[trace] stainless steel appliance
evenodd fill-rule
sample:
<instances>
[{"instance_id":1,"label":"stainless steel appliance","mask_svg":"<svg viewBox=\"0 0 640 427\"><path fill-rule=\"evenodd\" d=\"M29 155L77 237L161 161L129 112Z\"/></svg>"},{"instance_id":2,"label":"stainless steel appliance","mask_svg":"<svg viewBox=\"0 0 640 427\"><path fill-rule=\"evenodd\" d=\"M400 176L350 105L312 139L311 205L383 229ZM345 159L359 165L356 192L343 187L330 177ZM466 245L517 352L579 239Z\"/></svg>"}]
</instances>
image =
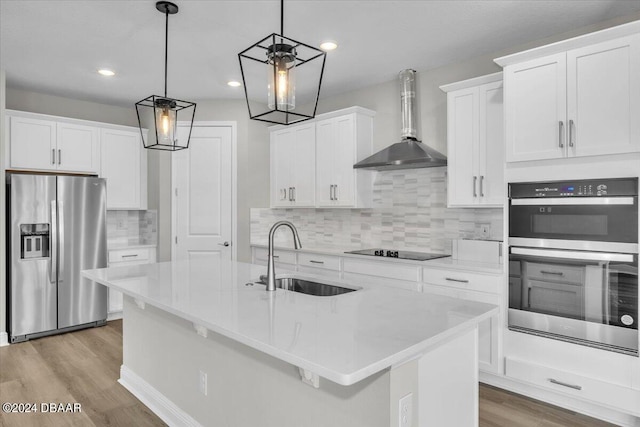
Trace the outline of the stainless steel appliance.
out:
<instances>
[{"instance_id":1,"label":"stainless steel appliance","mask_svg":"<svg viewBox=\"0 0 640 427\"><path fill-rule=\"evenodd\" d=\"M354 165L354 169L390 170L409 169L447 166L446 157L442 154L418 140L416 127L418 122L416 108L416 70L405 69L398 74L401 90L400 98L401 104L401 141L391 145L376 153L362 160Z\"/></svg>"},{"instance_id":2,"label":"stainless steel appliance","mask_svg":"<svg viewBox=\"0 0 640 427\"><path fill-rule=\"evenodd\" d=\"M393 250L381 249L364 249L362 250L357 250L344 252L351 254L356 254L372 256L387 257L422 261L440 258L448 257L451 255L441 254L406 251Z\"/></svg>"},{"instance_id":3,"label":"stainless steel appliance","mask_svg":"<svg viewBox=\"0 0 640 427\"><path fill-rule=\"evenodd\" d=\"M80 270L107 267L106 216L106 188L104 179L89 177L53 175L37 175L12 173L7 175L7 190L8 200L7 213L8 259L7 290L9 331L11 343L76 329L104 324L107 314L107 291L105 287L80 276Z\"/></svg>"},{"instance_id":4,"label":"stainless steel appliance","mask_svg":"<svg viewBox=\"0 0 640 427\"><path fill-rule=\"evenodd\" d=\"M590 180L509 184L509 300L508 325L511 330L539 335L638 356L638 178L618 178Z\"/></svg>"}]
</instances>

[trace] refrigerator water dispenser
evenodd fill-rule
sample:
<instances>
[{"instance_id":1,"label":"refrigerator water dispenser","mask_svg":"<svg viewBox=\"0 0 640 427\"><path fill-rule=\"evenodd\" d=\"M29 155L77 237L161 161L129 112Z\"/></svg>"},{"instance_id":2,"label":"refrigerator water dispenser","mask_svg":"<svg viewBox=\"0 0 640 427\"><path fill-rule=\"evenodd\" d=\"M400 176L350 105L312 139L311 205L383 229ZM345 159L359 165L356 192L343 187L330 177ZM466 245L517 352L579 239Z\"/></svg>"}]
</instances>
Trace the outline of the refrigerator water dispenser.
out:
<instances>
[{"instance_id":1,"label":"refrigerator water dispenser","mask_svg":"<svg viewBox=\"0 0 640 427\"><path fill-rule=\"evenodd\" d=\"M48 258L50 251L50 224L21 224L20 227L21 259Z\"/></svg>"}]
</instances>

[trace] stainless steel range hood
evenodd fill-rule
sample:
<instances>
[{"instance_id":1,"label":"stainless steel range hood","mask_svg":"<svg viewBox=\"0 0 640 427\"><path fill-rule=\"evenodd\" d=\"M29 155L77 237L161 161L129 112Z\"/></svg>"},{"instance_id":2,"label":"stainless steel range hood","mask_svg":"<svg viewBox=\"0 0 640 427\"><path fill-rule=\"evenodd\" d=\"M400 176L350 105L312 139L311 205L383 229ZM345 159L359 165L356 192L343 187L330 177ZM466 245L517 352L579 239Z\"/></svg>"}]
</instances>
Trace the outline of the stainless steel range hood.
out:
<instances>
[{"instance_id":1,"label":"stainless steel range hood","mask_svg":"<svg viewBox=\"0 0 640 427\"><path fill-rule=\"evenodd\" d=\"M400 72L399 76L401 88L401 112L402 126L401 141L390 146L355 164L354 169L369 169L382 171L388 170L408 169L447 166L447 161L444 155L422 143L417 139L416 124L416 110L415 101L416 95L415 70L408 69Z\"/></svg>"}]
</instances>

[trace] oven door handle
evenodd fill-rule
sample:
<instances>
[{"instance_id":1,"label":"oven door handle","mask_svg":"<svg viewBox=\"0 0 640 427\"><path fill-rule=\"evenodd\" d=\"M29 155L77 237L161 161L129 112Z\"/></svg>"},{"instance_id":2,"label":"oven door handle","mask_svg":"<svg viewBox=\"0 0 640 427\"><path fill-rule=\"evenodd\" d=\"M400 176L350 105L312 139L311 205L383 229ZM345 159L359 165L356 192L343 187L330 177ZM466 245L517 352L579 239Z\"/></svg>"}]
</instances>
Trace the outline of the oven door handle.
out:
<instances>
[{"instance_id":1,"label":"oven door handle","mask_svg":"<svg viewBox=\"0 0 640 427\"><path fill-rule=\"evenodd\" d=\"M549 249L543 249L516 247L511 247L510 253L517 255L526 255L550 258L569 259L595 261L608 261L633 262L634 258L633 254L612 253L604 252L580 251L559 250Z\"/></svg>"},{"instance_id":2,"label":"oven door handle","mask_svg":"<svg viewBox=\"0 0 640 427\"><path fill-rule=\"evenodd\" d=\"M555 198L551 197L549 198L531 198L511 199L511 205L522 205L527 206L542 205L546 206L563 205L635 205L635 197L563 197Z\"/></svg>"}]
</instances>

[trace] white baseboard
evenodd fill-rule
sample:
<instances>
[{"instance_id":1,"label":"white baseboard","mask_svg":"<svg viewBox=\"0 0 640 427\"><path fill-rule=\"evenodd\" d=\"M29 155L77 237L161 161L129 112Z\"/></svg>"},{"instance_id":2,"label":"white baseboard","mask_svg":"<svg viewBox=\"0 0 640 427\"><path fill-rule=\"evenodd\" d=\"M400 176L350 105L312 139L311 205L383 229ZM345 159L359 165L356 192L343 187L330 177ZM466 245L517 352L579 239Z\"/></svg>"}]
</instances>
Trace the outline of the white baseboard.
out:
<instances>
[{"instance_id":1,"label":"white baseboard","mask_svg":"<svg viewBox=\"0 0 640 427\"><path fill-rule=\"evenodd\" d=\"M624 427L640 427L640 418L634 416L630 414L619 411L550 391L501 375L492 374L485 372L480 372L480 382L500 388L535 399L563 408Z\"/></svg>"},{"instance_id":2,"label":"white baseboard","mask_svg":"<svg viewBox=\"0 0 640 427\"><path fill-rule=\"evenodd\" d=\"M0 332L0 347L9 345L8 337L8 333L6 332Z\"/></svg>"},{"instance_id":3,"label":"white baseboard","mask_svg":"<svg viewBox=\"0 0 640 427\"><path fill-rule=\"evenodd\" d=\"M121 311L117 311L119 312L108 313L107 316L107 321L109 321L121 319L123 318L123 312Z\"/></svg>"},{"instance_id":4,"label":"white baseboard","mask_svg":"<svg viewBox=\"0 0 640 427\"><path fill-rule=\"evenodd\" d=\"M122 385L145 405L163 421L170 426L181 427L201 427L203 426L194 419L161 393L127 367L122 365L120 371L120 379L117 381Z\"/></svg>"}]
</instances>

